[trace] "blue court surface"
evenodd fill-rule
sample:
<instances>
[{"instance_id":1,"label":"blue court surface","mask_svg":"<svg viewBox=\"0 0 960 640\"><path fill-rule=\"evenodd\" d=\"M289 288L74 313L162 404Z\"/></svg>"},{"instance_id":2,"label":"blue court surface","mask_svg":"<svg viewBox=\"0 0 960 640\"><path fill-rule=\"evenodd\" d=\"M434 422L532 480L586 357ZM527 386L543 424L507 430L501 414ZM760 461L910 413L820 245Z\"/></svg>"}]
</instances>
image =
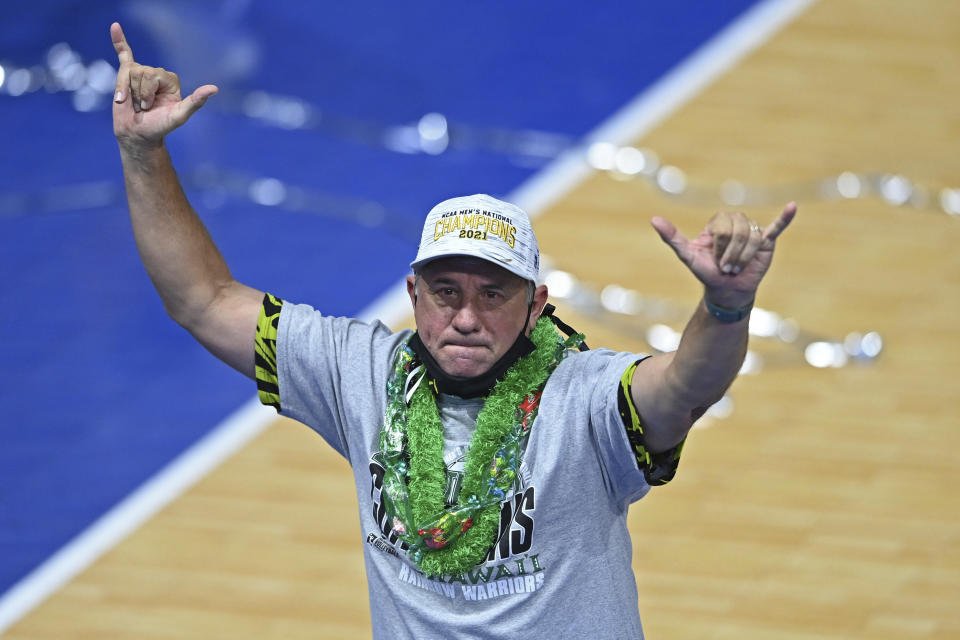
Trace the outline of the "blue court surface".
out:
<instances>
[{"instance_id":1,"label":"blue court surface","mask_svg":"<svg viewBox=\"0 0 960 640\"><path fill-rule=\"evenodd\" d=\"M166 316L139 261L128 222L119 159L111 128L110 105L116 62L108 31L111 21L120 20L138 61L177 71L186 90L208 82L219 85L221 93L167 142L190 197L240 281L336 315L357 314L404 275L416 250L422 215L441 198L478 192L505 195L660 78L753 4L750 0L643 2L589 5L579 2L527 3L311 3L280 0L77 2L37 0L0 4L0 265L7 379L0 393L0 594L9 588L255 394L255 385L214 359Z\"/></svg>"}]
</instances>

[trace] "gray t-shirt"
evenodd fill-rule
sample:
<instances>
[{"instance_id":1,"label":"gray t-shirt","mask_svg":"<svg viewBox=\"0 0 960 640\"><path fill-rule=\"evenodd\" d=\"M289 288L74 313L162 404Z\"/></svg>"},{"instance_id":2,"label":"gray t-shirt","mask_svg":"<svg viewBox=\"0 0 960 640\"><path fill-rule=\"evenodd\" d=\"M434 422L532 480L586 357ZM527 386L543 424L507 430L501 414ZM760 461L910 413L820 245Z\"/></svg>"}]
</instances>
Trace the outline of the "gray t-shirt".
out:
<instances>
[{"instance_id":1,"label":"gray t-shirt","mask_svg":"<svg viewBox=\"0 0 960 640\"><path fill-rule=\"evenodd\" d=\"M390 531L380 499L383 468L376 457L386 402L386 384L396 352L411 332L392 333L383 324L323 316L309 306L284 303L276 323L276 365L280 412L313 428L351 463L358 497L374 638L642 638L637 591L631 564L632 546L626 523L628 505L644 496L650 487L640 471L618 409L617 392L622 374L639 356L605 350L575 352L561 362L545 386L514 489L502 503L500 532L485 562L464 574L429 578L420 573ZM462 464L482 401L440 396L450 497L456 495Z\"/></svg>"}]
</instances>

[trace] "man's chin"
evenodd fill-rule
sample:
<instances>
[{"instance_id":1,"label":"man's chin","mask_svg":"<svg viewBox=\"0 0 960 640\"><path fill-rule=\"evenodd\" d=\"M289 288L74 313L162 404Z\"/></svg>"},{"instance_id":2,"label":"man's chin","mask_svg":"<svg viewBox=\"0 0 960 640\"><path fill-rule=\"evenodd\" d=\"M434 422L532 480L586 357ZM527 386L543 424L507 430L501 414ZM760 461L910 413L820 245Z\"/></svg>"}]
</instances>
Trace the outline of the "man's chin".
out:
<instances>
[{"instance_id":1,"label":"man's chin","mask_svg":"<svg viewBox=\"0 0 960 640\"><path fill-rule=\"evenodd\" d=\"M458 378L463 378L468 379L477 377L487 372L491 368L488 366L442 366L444 372L453 377Z\"/></svg>"},{"instance_id":2,"label":"man's chin","mask_svg":"<svg viewBox=\"0 0 960 640\"><path fill-rule=\"evenodd\" d=\"M449 358L438 362L445 373L451 376L459 378L473 378L481 375L487 372L492 365L488 362L475 360L464 358Z\"/></svg>"},{"instance_id":3,"label":"man's chin","mask_svg":"<svg viewBox=\"0 0 960 640\"><path fill-rule=\"evenodd\" d=\"M488 350L481 347L467 347L450 345L444 348L440 358L436 360L446 374L461 378L472 378L486 373L494 363L487 358Z\"/></svg>"}]
</instances>

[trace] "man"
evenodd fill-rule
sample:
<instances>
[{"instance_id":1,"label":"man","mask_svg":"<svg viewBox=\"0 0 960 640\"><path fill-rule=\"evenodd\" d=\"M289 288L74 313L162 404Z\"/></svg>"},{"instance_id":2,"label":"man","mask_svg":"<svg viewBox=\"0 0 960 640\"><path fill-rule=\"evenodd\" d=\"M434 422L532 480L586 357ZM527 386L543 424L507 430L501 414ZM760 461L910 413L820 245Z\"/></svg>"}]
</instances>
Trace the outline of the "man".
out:
<instances>
[{"instance_id":1,"label":"man","mask_svg":"<svg viewBox=\"0 0 960 640\"><path fill-rule=\"evenodd\" d=\"M407 287L418 330L392 333L381 324L326 317L307 306L291 304L236 282L184 195L163 144L164 136L185 122L218 89L207 84L182 100L175 74L137 64L118 24L110 30L120 62L114 108L114 129L120 147L134 233L144 263L170 315L215 355L257 382L262 401L315 429L351 463L357 488L375 637L604 637L642 637L626 519L628 505L673 477L686 435L696 419L725 392L741 365L747 345L747 322L757 288L771 262L775 241L796 214L792 203L764 230L741 214L717 214L698 237L689 241L669 221L654 217L652 225L705 288L676 352L645 358L633 354L582 350L579 336L564 339L554 328L545 285L538 285L538 245L526 214L515 206L481 194L442 202L429 212Z\"/></svg>"}]
</instances>

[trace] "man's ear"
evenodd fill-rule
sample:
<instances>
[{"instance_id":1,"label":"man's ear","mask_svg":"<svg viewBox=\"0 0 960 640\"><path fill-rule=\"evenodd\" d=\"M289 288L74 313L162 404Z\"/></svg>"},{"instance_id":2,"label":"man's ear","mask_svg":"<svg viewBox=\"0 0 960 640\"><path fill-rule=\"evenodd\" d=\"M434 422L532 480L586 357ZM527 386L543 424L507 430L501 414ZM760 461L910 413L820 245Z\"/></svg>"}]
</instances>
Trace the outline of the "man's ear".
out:
<instances>
[{"instance_id":1,"label":"man's ear","mask_svg":"<svg viewBox=\"0 0 960 640\"><path fill-rule=\"evenodd\" d=\"M415 310L417 298L416 285L416 277L413 275L409 275L406 277L407 289L408 295L410 299L412 306Z\"/></svg>"},{"instance_id":2,"label":"man's ear","mask_svg":"<svg viewBox=\"0 0 960 640\"><path fill-rule=\"evenodd\" d=\"M536 324L548 300L548 289L546 285L539 285L535 290L527 329L528 333L532 331Z\"/></svg>"}]
</instances>

